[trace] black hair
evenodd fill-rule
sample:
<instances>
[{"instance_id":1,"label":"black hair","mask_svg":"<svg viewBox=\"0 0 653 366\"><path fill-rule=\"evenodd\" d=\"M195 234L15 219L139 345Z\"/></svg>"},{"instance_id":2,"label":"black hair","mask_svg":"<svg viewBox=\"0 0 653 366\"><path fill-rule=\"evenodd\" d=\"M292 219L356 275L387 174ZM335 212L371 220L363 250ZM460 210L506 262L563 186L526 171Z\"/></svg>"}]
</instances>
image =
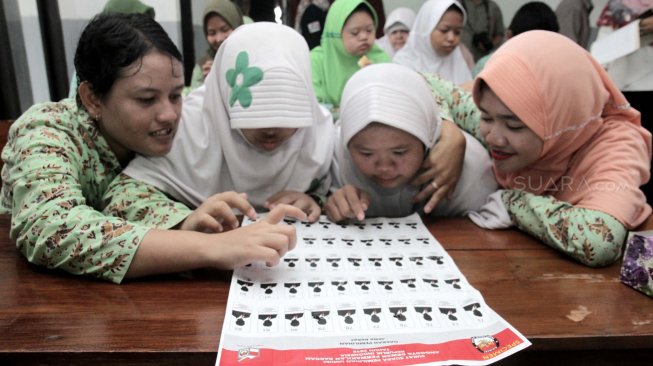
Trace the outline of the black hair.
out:
<instances>
[{"instance_id":1,"label":"black hair","mask_svg":"<svg viewBox=\"0 0 653 366\"><path fill-rule=\"evenodd\" d=\"M377 19L374 11L366 2L362 2L364 3L359 4L347 17L345 20L345 24L353 14L360 12L364 12L368 14L372 19L375 25L376 25L376 21Z\"/></svg>"},{"instance_id":2,"label":"black hair","mask_svg":"<svg viewBox=\"0 0 653 366\"><path fill-rule=\"evenodd\" d=\"M546 4L538 1L534 1L525 4L518 9L508 27L512 33L512 37L521 33L532 30L546 30L556 32L558 32L559 28L557 17L553 10Z\"/></svg>"},{"instance_id":3,"label":"black hair","mask_svg":"<svg viewBox=\"0 0 653 366\"><path fill-rule=\"evenodd\" d=\"M465 15L463 10L459 5L453 4L452 3L445 11L445 13L449 11L455 11L460 14L464 19L465 17Z\"/></svg>"},{"instance_id":4,"label":"black hair","mask_svg":"<svg viewBox=\"0 0 653 366\"><path fill-rule=\"evenodd\" d=\"M121 76L124 69L143 57L151 50L156 50L181 62L183 57L163 28L150 16L143 14L128 14L113 13L109 14L99 14L90 21L81 34L74 58L74 63L78 80L78 85L86 81L90 83L91 90L100 98L104 98L108 93L116 80ZM81 101L78 94L77 102L81 107Z\"/></svg>"}]
</instances>

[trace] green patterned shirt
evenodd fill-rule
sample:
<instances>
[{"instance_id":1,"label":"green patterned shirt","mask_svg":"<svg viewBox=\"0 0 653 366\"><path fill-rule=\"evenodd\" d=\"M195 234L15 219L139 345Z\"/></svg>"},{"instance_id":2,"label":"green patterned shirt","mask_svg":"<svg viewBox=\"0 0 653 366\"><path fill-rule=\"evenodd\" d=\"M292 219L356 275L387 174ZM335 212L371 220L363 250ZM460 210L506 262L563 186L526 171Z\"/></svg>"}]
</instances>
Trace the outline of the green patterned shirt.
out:
<instances>
[{"instance_id":1,"label":"green patterned shirt","mask_svg":"<svg viewBox=\"0 0 653 366\"><path fill-rule=\"evenodd\" d=\"M166 218L155 225L136 224L117 217L111 217L102 212L103 206L102 198L110 183L122 169L116 157L86 111L78 109L74 99L65 99L60 102L36 104L25 113L11 126L7 144L2 153L4 164L2 171L2 189L0 193L0 212L12 215L10 236L24 256L32 263L50 268L58 268L74 274L90 275L117 283L121 282L142 239L151 227L170 228L184 219L190 211L184 206L170 202L149 206L148 210Z\"/></svg>"}]
</instances>

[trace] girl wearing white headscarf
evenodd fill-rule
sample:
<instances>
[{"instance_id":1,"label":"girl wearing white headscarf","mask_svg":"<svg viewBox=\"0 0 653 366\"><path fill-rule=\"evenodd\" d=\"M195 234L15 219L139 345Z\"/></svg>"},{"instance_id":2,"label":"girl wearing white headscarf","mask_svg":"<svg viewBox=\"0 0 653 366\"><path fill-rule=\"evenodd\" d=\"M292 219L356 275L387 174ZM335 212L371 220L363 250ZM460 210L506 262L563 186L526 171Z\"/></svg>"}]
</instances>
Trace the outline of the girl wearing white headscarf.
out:
<instances>
[{"instance_id":1,"label":"girl wearing white headscarf","mask_svg":"<svg viewBox=\"0 0 653 366\"><path fill-rule=\"evenodd\" d=\"M439 110L436 101L441 102L423 76L407 67L395 64L376 64L362 69L352 76L346 85L343 94L340 119L336 124L337 137L334 163L332 169L334 180L333 194L326 205L327 215L336 222L345 219L361 219L372 216L404 216L421 209L421 203L414 202L414 196L422 189L406 183L417 173L422 161L427 155L429 149L435 145L440 135L441 115L450 118L448 112ZM483 146L470 135L465 134L466 147L462 174L450 199L441 201L431 213L435 215L462 215L483 205L488 195L496 189L497 185L491 169L491 161ZM407 161L396 164L395 158L409 153L410 148L406 145L396 145L398 140L375 142L374 148L352 146L350 142L359 134L372 126L388 126L419 139L420 161L411 164ZM377 170L373 173L365 175L355 161L354 154L361 154L363 159ZM411 165L416 167L413 171L401 176L401 165ZM383 149L390 149L392 158L382 157ZM437 178L429 183L437 191Z\"/></svg>"},{"instance_id":2,"label":"girl wearing white headscarf","mask_svg":"<svg viewBox=\"0 0 653 366\"><path fill-rule=\"evenodd\" d=\"M209 197L216 193L233 190L246 193L248 201L256 208L270 208L279 203L288 203L303 209L314 222L320 215L319 205L308 194L325 195L330 184L328 172L332 158L334 129L331 117L318 103L312 87L309 51L303 38L291 28L271 23L260 22L244 25L235 30L220 48L204 86L191 93L184 101L180 126L170 153L163 157L136 157L123 172L127 175L150 184L191 207L198 207ZM129 179L123 178L118 184L129 184ZM262 34L266 35L266 42L259 42Z\"/></svg>"},{"instance_id":3,"label":"girl wearing white headscarf","mask_svg":"<svg viewBox=\"0 0 653 366\"><path fill-rule=\"evenodd\" d=\"M417 71L425 73L436 73L446 80L461 84L472 80L470 68L465 58L460 41L460 35L466 20L466 13L458 1L452 0L429 0L423 4L418 13L405 46L394 55L393 62L407 66ZM462 14L462 24L446 24L442 22L444 17L448 19L448 14ZM432 41L432 33L444 43L436 49Z\"/></svg>"},{"instance_id":4,"label":"girl wearing white headscarf","mask_svg":"<svg viewBox=\"0 0 653 366\"><path fill-rule=\"evenodd\" d=\"M376 40L377 45L387 53L391 57L393 57L397 51L403 47L415 20L416 14L412 9L404 7L399 7L391 12L386 19L384 27L384 36Z\"/></svg>"}]
</instances>

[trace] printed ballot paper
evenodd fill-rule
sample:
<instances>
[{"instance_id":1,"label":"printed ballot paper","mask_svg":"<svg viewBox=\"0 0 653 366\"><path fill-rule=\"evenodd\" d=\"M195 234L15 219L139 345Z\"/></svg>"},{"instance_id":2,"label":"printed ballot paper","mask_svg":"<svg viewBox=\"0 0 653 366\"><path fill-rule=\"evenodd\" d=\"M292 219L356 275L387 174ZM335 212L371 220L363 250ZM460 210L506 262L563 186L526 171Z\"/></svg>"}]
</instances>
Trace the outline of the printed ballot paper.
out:
<instances>
[{"instance_id":1,"label":"printed ballot paper","mask_svg":"<svg viewBox=\"0 0 653 366\"><path fill-rule=\"evenodd\" d=\"M531 345L529 341L488 306L479 292L471 286L438 241L430 233L417 214L403 218L380 218L347 225L334 224L323 217L313 225L288 219L283 224L296 226L298 240L297 247L286 255L278 266L268 267L261 262L234 270L216 365L405 365L432 364L488 365ZM243 225L251 223L246 218Z\"/></svg>"}]
</instances>

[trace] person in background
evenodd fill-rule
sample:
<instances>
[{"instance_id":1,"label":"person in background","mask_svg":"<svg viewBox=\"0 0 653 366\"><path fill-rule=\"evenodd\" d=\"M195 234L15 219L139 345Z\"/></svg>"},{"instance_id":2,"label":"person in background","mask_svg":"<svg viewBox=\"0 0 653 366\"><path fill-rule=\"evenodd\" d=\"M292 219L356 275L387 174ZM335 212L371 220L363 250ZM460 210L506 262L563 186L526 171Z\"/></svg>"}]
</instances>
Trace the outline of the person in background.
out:
<instances>
[{"instance_id":1,"label":"person in background","mask_svg":"<svg viewBox=\"0 0 653 366\"><path fill-rule=\"evenodd\" d=\"M464 154L456 156L447 156L447 163L456 164L455 159L464 159L462 175L455 186L453 195L434 206L430 200L418 201L416 197L419 191L425 188L434 194L440 189L437 176L422 187L410 184L421 168L424 160L440 139L441 117L449 119L454 118L477 117L478 113L459 113L458 105L449 106L447 99L455 93L448 93L442 98L433 98L440 88L454 89L453 85L433 75L427 78L411 69L397 64L379 64L369 66L355 73L345 86L341 109L341 117L336 125L338 135L332 174L334 178L333 193L329 198L326 207L327 217L336 222L348 219L361 220L367 217L383 216L388 217L405 216L417 211L435 215L463 215L470 211L477 210L485 203L487 196L496 190L497 186L491 167L491 162L486 150L475 138L465 133L466 147ZM441 86L431 87L432 80ZM474 108L473 102L468 96L467 101Z\"/></svg>"},{"instance_id":2,"label":"person in background","mask_svg":"<svg viewBox=\"0 0 653 366\"><path fill-rule=\"evenodd\" d=\"M246 9L248 10L243 12L250 17L254 22L266 21L267 22L275 22L275 8L279 5L280 1L278 0L238 0L241 4L241 9Z\"/></svg>"},{"instance_id":3,"label":"person in background","mask_svg":"<svg viewBox=\"0 0 653 366\"><path fill-rule=\"evenodd\" d=\"M320 41L326 19L326 15L331 2L330 0L301 0L298 5L295 21L295 28L306 40L310 49L317 47L320 43Z\"/></svg>"},{"instance_id":4,"label":"person in background","mask_svg":"<svg viewBox=\"0 0 653 366\"><path fill-rule=\"evenodd\" d=\"M153 19L155 18L155 11L152 7L145 4L139 0L109 0L105 5L102 12L106 14L115 13L131 14L138 13L145 14L149 16Z\"/></svg>"},{"instance_id":5,"label":"person in background","mask_svg":"<svg viewBox=\"0 0 653 366\"><path fill-rule=\"evenodd\" d=\"M122 217L135 220L154 203L169 195L191 207L197 207L217 193L234 190L246 194L247 199L256 210L273 208L284 203L292 205L306 212L309 221L316 221L321 213L321 205L330 186L329 173L333 154L334 138L333 122L327 111L320 107L312 90L309 51L303 38L290 27L268 22L258 22L239 27L218 50L213 68L203 87L186 96L182 113L182 122L173 147L166 156L140 156L135 158L108 190L106 196L111 202L107 210ZM260 43L260 34L266 34L266 43Z\"/></svg>"},{"instance_id":6,"label":"person in background","mask_svg":"<svg viewBox=\"0 0 653 366\"><path fill-rule=\"evenodd\" d=\"M310 53L313 85L318 101L327 107L337 120L342 91L347 80L359 69L371 63L391 62L389 56L375 44L375 33L377 18L370 4L363 0L338 0L331 5L328 12L320 46L313 49Z\"/></svg>"},{"instance_id":7,"label":"person in background","mask_svg":"<svg viewBox=\"0 0 653 366\"><path fill-rule=\"evenodd\" d=\"M591 29L589 20L593 7L592 0L562 0L555 9L555 13L560 27L560 33L568 37L585 49L588 49L590 44Z\"/></svg>"},{"instance_id":8,"label":"person in background","mask_svg":"<svg viewBox=\"0 0 653 366\"><path fill-rule=\"evenodd\" d=\"M390 59L374 42L375 17L369 4L362 0L338 0L330 7L321 44L311 51L311 65L314 90L319 102L330 111L334 119L338 119L341 94L347 80L357 71L371 63L388 63ZM456 126L450 123L442 125L442 141L432 150L424 161L422 169L411 183L417 186L424 186L425 182L431 182L437 175L439 188L434 194L427 186L417 193L416 200L421 201L431 196L429 204L433 206L443 197L451 194L462 171L462 158L457 165L447 162L448 156L463 156L465 148L465 139Z\"/></svg>"},{"instance_id":9,"label":"person in background","mask_svg":"<svg viewBox=\"0 0 653 366\"><path fill-rule=\"evenodd\" d=\"M204 56L199 59L192 73L190 89L195 89L203 84L205 78L211 68L216 53L220 46L233 30L243 24L243 16L238 6L229 0L209 0L203 12L203 27L205 36L209 46Z\"/></svg>"},{"instance_id":10,"label":"person in background","mask_svg":"<svg viewBox=\"0 0 653 366\"><path fill-rule=\"evenodd\" d=\"M384 36L376 40L377 45L387 53L392 58L396 52L404 46L407 40L411 28L414 22L416 14L411 8L399 7L392 11L387 18L384 28Z\"/></svg>"},{"instance_id":11,"label":"person in background","mask_svg":"<svg viewBox=\"0 0 653 366\"><path fill-rule=\"evenodd\" d=\"M460 0L467 14L467 20L461 41L471 52L475 61L489 53L501 44L505 31L502 12L498 5L493 0Z\"/></svg>"},{"instance_id":12,"label":"person in background","mask_svg":"<svg viewBox=\"0 0 653 366\"><path fill-rule=\"evenodd\" d=\"M109 0L105 5L102 11L103 14L119 13L122 14L144 14L151 17L153 20L155 17L155 9L138 0ZM68 98L75 98L79 84L77 76L76 70L73 70L70 84Z\"/></svg>"},{"instance_id":13,"label":"person in background","mask_svg":"<svg viewBox=\"0 0 653 366\"><path fill-rule=\"evenodd\" d=\"M295 232L286 225L276 225L286 214L305 219L305 214L294 207L282 206L253 225L219 234L206 234L190 230L210 231L237 226L238 222L230 207L236 207L249 216L254 216L253 210L242 197L234 193L227 193L214 197L195 212L168 199L153 203L140 213L146 219L159 222L157 226L127 221L104 213L103 195L111 182L136 154L159 156L169 152L178 126L182 106L183 70L180 53L161 26L150 17L142 14L102 14L93 18L82 32L75 54L75 65L80 83L76 98L34 105L12 124L7 145L3 150L2 188L0 192L1 213L11 214L11 237L20 252L32 263L49 268L60 269L76 275L87 275L118 283L128 278L208 267L231 269L259 260L272 264L295 245ZM163 230L175 227L184 230Z\"/></svg>"},{"instance_id":14,"label":"person in background","mask_svg":"<svg viewBox=\"0 0 653 366\"><path fill-rule=\"evenodd\" d=\"M507 40L526 31L540 29L554 32L558 32L559 28L558 21L555 13L549 6L542 2L538 1L533 1L525 4L520 7L515 14L509 26L506 30L505 40ZM473 77L476 77L480 72L493 53L493 52L478 60L472 71Z\"/></svg>"},{"instance_id":15,"label":"person in background","mask_svg":"<svg viewBox=\"0 0 653 366\"><path fill-rule=\"evenodd\" d=\"M393 62L407 66L418 72L427 73L437 73L445 79L457 84L461 84L471 81L471 69L473 65L473 61L469 55L465 58L465 52L460 44L460 39L466 19L464 9L456 0L429 0L423 4L418 13L406 45L396 53Z\"/></svg>"},{"instance_id":16,"label":"person in background","mask_svg":"<svg viewBox=\"0 0 653 366\"><path fill-rule=\"evenodd\" d=\"M629 230L639 226L651 213L651 209L639 187L650 179L651 134L641 126L640 113L632 108L600 64L584 49L565 36L549 31L534 30L513 37L498 49L474 81L473 96L482 114L476 131L489 150L493 160L495 174L502 189L492 194L482 209L468 215L477 225L491 229L505 228L513 225L587 266L596 267L609 265L620 257Z\"/></svg>"}]
</instances>

